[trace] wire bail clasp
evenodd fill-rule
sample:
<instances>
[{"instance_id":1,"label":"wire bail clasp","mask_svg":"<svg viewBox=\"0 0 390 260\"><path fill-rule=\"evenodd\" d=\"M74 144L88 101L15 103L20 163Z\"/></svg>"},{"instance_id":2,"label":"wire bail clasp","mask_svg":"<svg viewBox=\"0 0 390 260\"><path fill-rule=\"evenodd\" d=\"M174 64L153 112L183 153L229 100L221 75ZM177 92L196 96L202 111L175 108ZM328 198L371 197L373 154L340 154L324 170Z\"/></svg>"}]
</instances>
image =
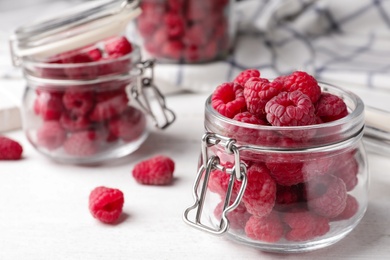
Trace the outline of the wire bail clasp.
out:
<instances>
[{"instance_id":1,"label":"wire bail clasp","mask_svg":"<svg viewBox=\"0 0 390 260\"><path fill-rule=\"evenodd\" d=\"M241 201L247 185L246 165L240 162L239 148L238 150L235 144L235 140L211 133L206 133L202 139L202 164L198 171L193 188L193 196L195 200L194 204L185 210L183 216L183 220L192 227L217 235L221 235L229 229L229 221L227 217L227 214L237 208ZM202 223L202 213L206 195L210 174L215 168L230 175L228 186L223 206L223 209L219 225L216 228ZM216 156L208 157L208 148L215 145L220 145L224 147L226 152L234 155L234 166L231 168L227 168L220 164L220 159ZM231 204L233 186L236 180L241 182L241 186L233 202ZM189 213L195 209L195 215L194 220L190 220Z\"/></svg>"},{"instance_id":2,"label":"wire bail clasp","mask_svg":"<svg viewBox=\"0 0 390 260\"><path fill-rule=\"evenodd\" d=\"M154 84L154 68L155 60L145 60L147 61L142 61L137 64L138 69L140 74L138 78L139 82L131 88L131 94L146 113L152 118L154 122L156 127L160 129L164 129L171 125L175 121L176 117L175 113L171 109L167 108L165 98L164 96ZM155 105L151 104L151 98L157 101Z\"/></svg>"}]
</instances>

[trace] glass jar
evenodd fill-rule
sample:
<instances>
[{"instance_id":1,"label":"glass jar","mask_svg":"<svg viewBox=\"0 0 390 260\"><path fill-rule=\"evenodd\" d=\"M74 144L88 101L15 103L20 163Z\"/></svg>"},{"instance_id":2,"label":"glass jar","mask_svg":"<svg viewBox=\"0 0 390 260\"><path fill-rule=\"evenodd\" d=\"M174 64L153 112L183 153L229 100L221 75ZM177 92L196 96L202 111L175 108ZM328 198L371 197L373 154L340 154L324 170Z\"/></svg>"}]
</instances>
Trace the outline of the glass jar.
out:
<instances>
[{"instance_id":1,"label":"glass jar","mask_svg":"<svg viewBox=\"0 0 390 260\"><path fill-rule=\"evenodd\" d=\"M143 12L136 20L136 27L146 54L163 62L184 63L199 63L212 61L226 57L233 45L235 33L234 14L233 15L234 4L234 0L142 0L140 6Z\"/></svg>"},{"instance_id":2,"label":"glass jar","mask_svg":"<svg viewBox=\"0 0 390 260\"><path fill-rule=\"evenodd\" d=\"M137 2L125 1L99 1L80 5L58 17L56 16L17 29L12 37L10 42L14 63L22 68L27 83L24 94L21 112L23 128L29 141L39 152L56 161L68 163L83 164L95 163L123 157L132 153L145 141L148 135L147 116L154 120L156 127L163 129L170 125L175 119L174 113L166 107L165 99L153 82L153 60L143 61L139 47L127 39L124 33L127 23L140 13Z\"/></svg>"},{"instance_id":3,"label":"glass jar","mask_svg":"<svg viewBox=\"0 0 390 260\"><path fill-rule=\"evenodd\" d=\"M302 252L326 247L342 239L356 227L365 213L368 202L368 169L366 156L362 140L364 125L364 105L361 99L352 93L334 86L321 83L322 91L342 97L348 108L349 114L344 118L331 122L299 127L280 127L255 125L239 122L220 115L211 105L211 97L207 99L205 107L205 134L202 139L202 152L200 158L198 172L194 187L195 203L184 212L184 219L187 224L213 234L225 234L233 240L265 251L282 252Z\"/></svg>"}]
</instances>

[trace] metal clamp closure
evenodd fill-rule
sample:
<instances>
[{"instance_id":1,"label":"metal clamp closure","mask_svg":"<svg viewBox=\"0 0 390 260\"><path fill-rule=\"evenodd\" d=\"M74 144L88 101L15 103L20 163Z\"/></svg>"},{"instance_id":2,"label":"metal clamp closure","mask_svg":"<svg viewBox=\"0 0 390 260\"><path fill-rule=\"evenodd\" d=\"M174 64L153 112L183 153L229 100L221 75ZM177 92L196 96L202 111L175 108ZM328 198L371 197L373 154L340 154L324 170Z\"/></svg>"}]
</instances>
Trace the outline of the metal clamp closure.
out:
<instances>
[{"instance_id":1,"label":"metal clamp closure","mask_svg":"<svg viewBox=\"0 0 390 260\"><path fill-rule=\"evenodd\" d=\"M147 60L137 64L137 66L140 71L140 75L138 78L139 82L131 88L131 93L134 98L146 113L152 118L154 122L156 127L160 129L165 129L174 122L176 118L175 113L166 106L165 98L163 95L155 85L153 81L154 77L154 68L155 60ZM150 101L153 99L157 101L154 107Z\"/></svg>"},{"instance_id":2,"label":"metal clamp closure","mask_svg":"<svg viewBox=\"0 0 390 260\"><path fill-rule=\"evenodd\" d=\"M247 183L246 166L240 162L240 158L239 151L235 145L235 140L211 133L206 133L202 139L202 164L198 171L196 179L193 188L193 196L195 200L194 204L185 210L183 217L184 221L191 226L204 231L217 235L221 235L229 229L229 221L227 217L227 214L237 208L241 201L246 188ZM219 225L216 228L202 223L202 213L206 195L210 174L215 168L230 175L229 182L224 202L223 209ZM230 154L234 154L234 165L232 168L228 168L220 164L220 159L216 156L208 157L208 148L215 145L220 145L224 147L226 152ZM241 182L241 185L237 195L231 203L233 186L236 180ZM192 210L195 210L195 215L194 220L191 220L189 215Z\"/></svg>"}]
</instances>

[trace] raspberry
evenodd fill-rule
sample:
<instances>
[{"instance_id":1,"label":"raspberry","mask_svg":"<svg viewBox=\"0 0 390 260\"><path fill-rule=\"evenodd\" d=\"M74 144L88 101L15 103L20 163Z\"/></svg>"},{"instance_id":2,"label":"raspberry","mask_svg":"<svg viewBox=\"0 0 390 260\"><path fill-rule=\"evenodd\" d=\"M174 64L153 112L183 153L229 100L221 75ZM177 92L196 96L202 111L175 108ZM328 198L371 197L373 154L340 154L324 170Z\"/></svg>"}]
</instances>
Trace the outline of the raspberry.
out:
<instances>
[{"instance_id":1,"label":"raspberry","mask_svg":"<svg viewBox=\"0 0 390 260\"><path fill-rule=\"evenodd\" d=\"M87 54L92 61L99 61L102 57L102 53L100 49L96 48L93 49L89 50L88 50Z\"/></svg>"},{"instance_id":2,"label":"raspberry","mask_svg":"<svg viewBox=\"0 0 390 260\"><path fill-rule=\"evenodd\" d=\"M124 111L125 111L128 106L129 98L128 100L127 94L123 91L105 91L97 94L96 99L97 102L90 115L90 119L94 121L103 121L114 117L115 116L119 115Z\"/></svg>"},{"instance_id":3,"label":"raspberry","mask_svg":"<svg viewBox=\"0 0 390 260\"><path fill-rule=\"evenodd\" d=\"M88 91L69 88L69 90L68 88L63 96L62 100L65 107L67 109L73 114L78 115L85 115L93 108L94 104L93 98L94 96L93 92Z\"/></svg>"},{"instance_id":4,"label":"raspberry","mask_svg":"<svg viewBox=\"0 0 390 260\"><path fill-rule=\"evenodd\" d=\"M243 142L254 143L256 143L259 137L265 137L260 134L259 135L259 130L250 128L249 127L237 126L233 125L228 127L226 135L232 138L238 139ZM233 117L233 120L249 124L260 125L267 125L267 122L263 120L258 118L249 112L245 111L237 114Z\"/></svg>"},{"instance_id":5,"label":"raspberry","mask_svg":"<svg viewBox=\"0 0 390 260\"><path fill-rule=\"evenodd\" d=\"M315 105L316 113L317 116L320 117L323 122L328 122L336 120L344 117L349 114L348 113L347 107L343 100L337 96L329 93L322 93L319 99Z\"/></svg>"},{"instance_id":6,"label":"raspberry","mask_svg":"<svg viewBox=\"0 0 390 260\"><path fill-rule=\"evenodd\" d=\"M279 217L277 213L272 211L269 215L261 217L251 216L247 222L245 226L245 232L248 237L255 240L258 240L270 243L273 243L278 241L282 238L284 233L284 229L283 224Z\"/></svg>"},{"instance_id":7,"label":"raspberry","mask_svg":"<svg viewBox=\"0 0 390 260\"><path fill-rule=\"evenodd\" d=\"M316 215L306 210L300 209L296 209L283 215L282 220L287 224L289 229L285 235L285 239L292 241L305 241L310 240L318 236L325 235L330 229L329 222L327 218Z\"/></svg>"},{"instance_id":8,"label":"raspberry","mask_svg":"<svg viewBox=\"0 0 390 260\"><path fill-rule=\"evenodd\" d=\"M243 88L240 84L234 83L223 83L217 87L214 91L212 95L211 103L213 108L220 113L220 114L229 118L233 118L238 113L246 111L246 106L245 99L243 93Z\"/></svg>"},{"instance_id":9,"label":"raspberry","mask_svg":"<svg viewBox=\"0 0 390 260\"><path fill-rule=\"evenodd\" d=\"M167 28L168 37L172 39L175 38L179 38L183 36L185 32L185 19L180 15L176 13L166 13L164 16L163 21Z\"/></svg>"},{"instance_id":10,"label":"raspberry","mask_svg":"<svg viewBox=\"0 0 390 260\"><path fill-rule=\"evenodd\" d=\"M144 114L138 109L129 105L119 116L112 118L109 122L109 127L110 131L113 135L122 139L127 142L133 141L140 137L143 133L146 127L146 119Z\"/></svg>"},{"instance_id":11,"label":"raspberry","mask_svg":"<svg viewBox=\"0 0 390 260\"><path fill-rule=\"evenodd\" d=\"M54 150L60 147L64 142L66 138L66 132L58 121L45 121L37 131L37 145L38 145L45 148L49 150Z\"/></svg>"},{"instance_id":12,"label":"raspberry","mask_svg":"<svg viewBox=\"0 0 390 260\"><path fill-rule=\"evenodd\" d=\"M0 136L0 160L20 160L23 152L23 149L21 145L16 141L10 138L4 136Z\"/></svg>"},{"instance_id":13,"label":"raspberry","mask_svg":"<svg viewBox=\"0 0 390 260\"><path fill-rule=\"evenodd\" d=\"M219 194L223 199L225 198L228 187L230 176L230 175L223 171L217 169L212 171L211 171L208 184L208 189L212 192ZM225 168L230 168L234 166L231 162L227 162L223 164Z\"/></svg>"},{"instance_id":14,"label":"raspberry","mask_svg":"<svg viewBox=\"0 0 390 260\"><path fill-rule=\"evenodd\" d=\"M341 179L342 179L346 186L347 191L351 191L358 183L358 179L357 176L359 169L359 165L356 159L353 154L354 153L346 153L344 154L339 156L334 164L331 170L331 173L335 176Z\"/></svg>"},{"instance_id":15,"label":"raspberry","mask_svg":"<svg viewBox=\"0 0 390 260\"><path fill-rule=\"evenodd\" d=\"M331 220L344 220L352 218L357 212L359 208L359 204L355 197L349 194L347 195L346 206L344 210L344 211L334 218Z\"/></svg>"},{"instance_id":16,"label":"raspberry","mask_svg":"<svg viewBox=\"0 0 390 260\"><path fill-rule=\"evenodd\" d=\"M71 79L88 79L95 78L98 74L98 70L96 66L94 66L83 64L85 63L89 63L93 61L90 56L86 53L81 53L77 51L70 51L72 52L61 54L62 59L62 63L69 64L64 67L64 71L67 77Z\"/></svg>"},{"instance_id":17,"label":"raspberry","mask_svg":"<svg viewBox=\"0 0 390 260\"><path fill-rule=\"evenodd\" d=\"M104 223L114 223L120 216L122 212L124 203L124 197L123 192L118 189L101 186L94 188L91 192L89 196L89 209L93 217Z\"/></svg>"},{"instance_id":18,"label":"raspberry","mask_svg":"<svg viewBox=\"0 0 390 260\"><path fill-rule=\"evenodd\" d=\"M242 200L246 207L249 213L258 217L264 216L270 213L275 204L276 192L276 184L270 175L268 169L262 164L257 163L252 165L248 168L247 175L248 180L246 189L244 194Z\"/></svg>"},{"instance_id":19,"label":"raspberry","mask_svg":"<svg viewBox=\"0 0 390 260\"><path fill-rule=\"evenodd\" d=\"M91 124L90 120L86 117L82 115L80 115L64 112L66 113L63 113L60 119L61 126L65 129L72 132L81 130L85 130L89 128Z\"/></svg>"},{"instance_id":20,"label":"raspberry","mask_svg":"<svg viewBox=\"0 0 390 260\"><path fill-rule=\"evenodd\" d=\"M132 174L136 181L141 184L150 185L165 185L170 184L173 180L173 173L175 168L175 164L173 160L166 156L158 155L153 157L137 163L132 170Z\"/></svg>"},{"instance_id":21,"label":"raspberry","mask_svg":"<svg viewBox=\"0 0 390 260\"><path fill-rule=\"evenodd\" d=\"M344 183L341 179L331 175L324 175L326 176L319 177L312 180L307 183L306 188L308 204L308 207L319 215L329 218L333 218L340 214L345 208L346 204L347 194L346 187Z\"/></svg>"},{"instance_id":22,"label":"raspberry","mask_svg":"<svg viewBox=\"0 0 390 260\"><path fill-rule=\"evenodd\" d=\"M305 181L304 176L302 171L303 163L301 162L292 162L287 159L289 158L286 158L286 162L270 161L266 162L266 165L270 172L270 174L277 184L285 186L289 186L304 182Z\"/></svg>"},{"instance_id":23,"label":"raspberry","mask_svg":"<svg viewBox=\"0 0 390 260\"><path fill-rule=\"evenodd\" d=\"M247 111L236 114L233 118L233 120L239 121L245 123L259 125L267 125L267 122L261 119L260 119L251 113Z\"/></svg>"},{"instance_id":24,"label":"raspberry","mask_svg":"<svg viewBox=\"0 0 390 260\"><path fill-rule=\"evenodd\" d=\"M65 141L63 145L63 147L66 153L73 156L83 157L87 157L95 154L98 152L98 148L97 141L98 137L95 131L89 130L84 130L86 131L81 131L72 133Z\"/></svg>"},{"instance_id":25,"label":"raspberry","mask_svg":"<svg viewBox=\"0 0 390 260\"><path fill-rule=\"evenodd\" d=\"M329 173L333 166L334 161L332 157L327 157L323 156L323 157L312 159L314 160L305 160L302 170L304 177L305 181L311 180L312 179L316 177L322 176L328 173Z\"/></svg>"},{"instance_id":26,"label":"raspberry","mask_svg":"<svg viewBox=\"0 0 390 260\"><path fill-rule=\"evenodd\" d=\"M301 185L297 185L287 186L277 185L276 199L275 202L275 209L281 210L283 211L293 206L296 206L299 201L300 201L301 197L302 188Z\"/></svg>"},{"instance_id":27,"label":"raspberry","mask_svg":"<svg viewBox=\"0 0 390 260\"><path fill-rule=\"evenodd\" d=\"M227 217L229 221L229 227L237 230L244 229L246 223L250 217L251 216L247 211L245 206L241 203L240 203L237 208L227 214ZM221 219L223 207L224 205L224 201L221 201L216 207L214 211L214 215L219 219Z\"/></svg>"},{"instance_id":28,"label":"raspberry","mask_svg":"<svg viewBox=\"0 0 390 260\"><path fill-rule=\"evenodd\" d=\"M36 102L34 106L35 108L35 112L40 112L38 113L42 118L42 119L46 121L53 120L58 120L61 116L64 109L63 105L62 104L62 95L58 94L54 94L47 91L41 91L38 96L36 100Z\"/></svg>"},{"instance_id":29,"label":"raspberry","mask_svg":"<svg viewBox=\"0 0 390 260\"><path fill-rule=\"evenodd\" d=\"M109 55L113 55L115 54L121 56L125 55L132 52L133 48L132 45L125 37L121 36L122 37L114 37L107 39L104 43L104 48L107 54L108 53Z\"/></svg>"},{"instance_id":30,"label":"raspberry","mask_svg":"<svg viewBox=\"0 0 390 260\"><path fill-rule=\"evenodd\" d=\"M241 86L245 86L245 84L249 79L253 77L258 78L260 78L260 73L258 70L254 69L246 69L238 74L233 81L233 82L243 85Z\"/></svg>"},{"instance_id":31,"label":"raspberry","mask_svg":"<svg viewBox=\"0 0 390 260\"><path fill-rule=\"evenodd\" d=\"M278 81L283 82L284 88L286 91L291 92L298 90L308 96L313 104L319 100L321 93L321 89L318 84L317 80L312 76L305 72L301 71L296 71L291 74L286 76L281 76L274 80Z\"/></svg>"},{"instance_id":32,"label":"raspberry","mask_svg":"<svg viewBox=\"0 0 390 260\"><path fill-rule=\"evenodd\" d=\"M301 126L314 124L316 120L315 112L314 107L310 100L308 96L304 94L300 91L294 91L292 92L282 92L268 101L265 107L266 116L269 123L270 123L274 126Z\"/></svg>"},{"instance_id":33,"label":"raspberry","mask_svg":"<svg viewBox=\"0 0 390 260\"><path fill-rule=\"evenodd\" d=\"M257 116L264 119L266 115L265 111L265 107L268 101L272 98L279 94L282 90L282 84L277 81L269 82L268 79L260 78L256 77L252 77L245 82L244 89L244 95L248 111Z\"/></svg>"}]
</instances>

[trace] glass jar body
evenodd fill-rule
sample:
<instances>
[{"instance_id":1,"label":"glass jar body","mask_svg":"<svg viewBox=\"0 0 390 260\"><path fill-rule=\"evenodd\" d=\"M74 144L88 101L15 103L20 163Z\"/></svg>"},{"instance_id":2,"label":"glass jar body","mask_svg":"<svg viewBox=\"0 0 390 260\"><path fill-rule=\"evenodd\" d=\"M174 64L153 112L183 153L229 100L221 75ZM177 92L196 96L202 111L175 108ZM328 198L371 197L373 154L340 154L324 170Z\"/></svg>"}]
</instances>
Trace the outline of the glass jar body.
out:
<instances>
[{"instance_id":1,"label":"glass jar body","mask_svg":"<svg viewBox=\"0 0 390 260\"><path fill-rule=\"evenodd\" d=\"M216 1L202 0L142 0L140 6L143 13L136 19L136 28L146 56L150 56L162 62L181 63L200 63L213 61L226 57L232 48L234 42L235 32L235 27L233 9L234 1L230 0L220 0Z\"/></svg>"},{"instance_id":2,"label":"glass jar body","mask_svg":"<svg viewBox=\"0 0 390 260\"><path fill-rule=\"evenodd\" d=\"M136 65L140 60L139 48L135 46L130 54L104 60L81 63L53 63L45 61L36 61L29 59L23 60L23 68L27 84L23 99L22 113L23 127L29 141L37 150L53 160L67 163L82 164L96 163L123 157L135 151L147 137L148 133L146 117L144 113L130 97L130 89L139 84Z\"/></svg>"},{"instance_id":3,"label":"glass jar body","mask_svg":"<svg viewBox=\"0 0 390 260\"><path fill-rule=\"evenodd\" d=\"M206 131L214 140L206 145L200 160L199 169L205 169L205 158L217 158L205 172L203 178L208 174L207 187L207 196L204 216L211 226L216 228L221 226L221 217L224 212L229 220L228 236L234 240L265 251L284 252L301 252L322 248L337 242L353 230L363 217L368 203L368 168L366 156L362 141L364 121L364 106L360 99L351 93L330 85L321 84L323 91L338 95L344 100L348 107L349 113L347 117L332 122L302 127L280 127L252 125L232 120L220 115L211 106L209 98L206 103L205 126ZM235 167L238 162L245 169L246 187L241 198L240 191L244 182L238 178L233 181L230 198L226 199L230 179L237 174ZM224 211L240 196L239 205L233 211ZM232 143L239 156L231 151Z\"/></svg>"}]
</instances>

